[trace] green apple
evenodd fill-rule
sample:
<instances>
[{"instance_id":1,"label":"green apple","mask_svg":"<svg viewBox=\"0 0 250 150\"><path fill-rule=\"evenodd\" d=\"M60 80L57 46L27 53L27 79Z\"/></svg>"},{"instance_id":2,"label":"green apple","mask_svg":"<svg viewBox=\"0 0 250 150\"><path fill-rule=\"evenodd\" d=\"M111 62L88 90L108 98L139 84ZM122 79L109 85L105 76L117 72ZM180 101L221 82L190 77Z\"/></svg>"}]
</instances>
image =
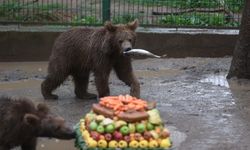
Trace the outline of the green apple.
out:
<instances>
[{"instance_id":1,"label":"green apple","mask_svg":"<svg viewBox=\"0 0 250 150\"><path fill-rule=\"evenodd\" d=\"M122 135L126 135L130 133L129 127L127 126L122 126L120 129L120 133L121 131Z\"/></svg>"},{"instance_id":2,"label":"green apple","mask_svg":"<svg viewBox=\"0 0 250 150\"><path fill-rule=\"evenodd\" d=\"M113 133L115 129L115 128L114 124L110 124L106 126L105 131L107 133Z\"/></svg>"},{"instance_id":3,"label":"green apple","mask_svg":"<svg viewBox=\"0 0 250 150\"><path fill-rule=\"evenodd\" d=\"M136 131L140 133L143 133L145 130L146 129L144 124L142 123L140 123L136 125Z\"/></svg>"},{"instance_id":4,"label":"green apple","mask_svg":"<svg viewBox=\"0 0 250 150\"><path fill-rule=\"evenodd\" d=\"M135 125L136 124L129 123L128 125L130 133L135 133L136 130Z\"/></svg>"},{"instance_id":5,"label":"green apple","mask_svg":"<svg viewBox=\"0 0 250 150\"><path fill-rule=\"evenodd\" d=\"M104 127L105 126L99 125L96 129L97 132L100 133L104 133L105 130Z\"/></svg>"},{"instance_id":6,"label":"green apple","mask_svg":"<svg viewBox=\"0 0 250 150\"><path fill-rule=\"evenodd\" d=\"M89 127L91 131L95 131L97 128L98 124L94 121L92 121L89 125Z\"/></svg>"},{"instance_id":7,"label":"green apple","mask_svg":"<svg viewBox=\"0 0 250 150\"><path fill-rule=\"evenodd\" d=\"M154 128L154 125L149 122L147 122L147 126L146 124L147 128L147 130L152 131L150 130L154 130L155 126Z\"/></svg>"}]
</instances>

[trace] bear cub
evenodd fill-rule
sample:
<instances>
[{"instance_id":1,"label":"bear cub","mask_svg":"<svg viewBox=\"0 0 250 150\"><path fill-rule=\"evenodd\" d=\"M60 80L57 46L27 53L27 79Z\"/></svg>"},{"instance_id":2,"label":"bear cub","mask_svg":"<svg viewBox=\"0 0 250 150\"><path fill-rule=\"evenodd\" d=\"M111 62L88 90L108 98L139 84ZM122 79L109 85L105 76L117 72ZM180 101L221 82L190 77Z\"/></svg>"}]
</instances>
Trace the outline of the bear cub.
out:
<instances>
[{"instance_id":1,"label":"bear cub","mask_svg":"<svg viewBox=\"0 0 250 150\"><path fill-rule=\"evenodd\" d=\"M75 138L75 132L70 128L65 125L64 119L58 116L51 114L48 107L44 104L38 104L35 108L35 105L28 99L22 98L17 100L5 97L0 97L0 150L9 150L14 147L21 146L22 150L36 150L36 141L37 137L52 137L60 139L71 139Z\"/></svg>"},{"instance_id":2,"label":"bear cub","mask_svg":"<svg viewBox=\"0 0 250 150\"><path fill-rule=\"evenodd\" d=\"M96 95L87 92L90 71L94 73L96 87L98 92L99 97L107 96L110 94L109 83L109 76L112 69L114 70L119 79L123 81L126 85L130 86L130 95L140 98L140 85L133 72L130 56L125 56L123 52L131 50L135 45L136 39L136 35L135 31L138 26L138 21L136 20L127 24L114 25L110 22L108 22L101 28L78 28L72 29L61 34L55 41L49 61L48 70L48 75L41 85L42 96L46 99L56 99L59 97L52 93L58 86L62 84L70 74L73 78L75 89L74 91L77 98L83 99L96 98Z\"/></svg>"}]
</instances>

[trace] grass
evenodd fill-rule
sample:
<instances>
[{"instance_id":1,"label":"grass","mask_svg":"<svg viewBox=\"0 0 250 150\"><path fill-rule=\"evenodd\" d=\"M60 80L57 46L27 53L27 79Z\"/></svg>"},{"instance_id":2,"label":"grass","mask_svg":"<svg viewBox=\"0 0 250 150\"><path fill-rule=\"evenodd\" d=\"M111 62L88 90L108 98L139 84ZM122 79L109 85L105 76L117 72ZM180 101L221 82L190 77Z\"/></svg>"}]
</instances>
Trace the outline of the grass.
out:
<instances>
[{"instance_id":1,"label":"grass","mask_svg":"<svg viewBox=\"0 0 250 150\"><path fill-rule=\"evenodd\" d=\"M223 15L225 14L216 13L212 14L200 13L187 13L189 14L177 15L169 15L162 18L159 23L163 25L167 25L184 26L202 26L206 27L211 26L218 26L224 27L222 26L231 27L236 27L240 24L237 22L231 22Z\"/></svg>"},{"instance_id":2,"label":"grass","mask_svg":"<svg viewBox=\"0 0 250 150\"><path fill-rule=\"evenodd\" d=\"M69 11L69 6L64 5L61 3L42 3L27 1L23 3L18 0L8 0L8 4L5 0L0 2L0 19L2 22L6 21L29 22L39 22L44 23L48 22L59 23L64 23L75 25L79 25L83 24L90 25L98 25L102 24L102 19L92 15L93 13L88 14L83 17L78 16L82 16L81 12L77 14L75 13L62 13L61 10L65 11ZM187 13L180 15L170 15L157 17L160 18L154 22L154 26L160 24L160 25L189 26L213 26L238 27L239 23L230 21L226 18L224 13ZM244 0L224 0L225 4L220 4L218 1L220 0L121 0L124 2L135 5L139 5L145 8L153 6L164 6L168 9L172 8L176 9L191 8L212 8L210 9L221 7L221 5L225 5L230 11L237 14L241 11L243 6ZM151 21L150 18L145 17L146 9L141 13L135 12L137 14L129 14L125 12L121 12L125 14L118 16L114 15L111 19L116 24L121 23L125 23L130 22L137 18L143 18L141 24L144 25L150 25ZM82 12L97 11L93 8L81 7ZM63 16L66 14L68 16Z\"/></svg>"},{"instance_id":3,"label":"grass","mask_svg":"<svg viewBox=\"0 0 250 150\"><path fill-rule=\"evenodd\" d=\"M169 3L169 6L176 8L216 8L220 5L219 4L217 1L211 0L177 0L175 1L171 1L173 2Z\"/></svg>"},{"instance_id":4,"label":"grass","mask_svg":"<svg viewBox=\"0 0 250 150\"><path fill-rule=\"evenodd\" d=\"M117 16L116 16L112 18L112 21L114 24L125 23L123 24L134 21L136 18L139 18L134 15L130 14L123 14L125 15Z\"/></svg>"},{"instance_id":5,"label":"grass","mask_svg":"<svg viewBox=\"0 0 250 150\"><path fill-rule=\"evenodd\" d=\"M89 25L98 24L102 24L102 22L98 19L96 17L90 16L82 17L74 16L72 20L72 24L75 25L84 24Z\"/></svg>"},{"instance_id":6,"label":"grass","mask_svg":"<svg viewBox=\"0 0 250 150\"><path fill-rule=\"evenodd\" d=\"M128 3L133 4L137 4L151 6L168 6L176 8L213 8L218 6L219 4L219 3L213 0L127 0Z\"/></svg>"},{"instance_id":7,"label":"grass","mask_svg":"<svg viewBox=\"0 0 250 150\"><path fill-rule=\"evenodd\" d=\"M240 13L242 11L244 4L244 0L225 0L225 4L228 6L229 10L236 13Z\"/></svg>"},{"instance_id":8,"label":"grass","mask_svg":"<svg viewBox=\"0 0 250 150\"><path fill-rule=\"evenodd\" d=\"M183 9L188 8L216 8L221 7L219 0L126 0L128 3L136 5L151 6L167 6L175 8L179 8ZM242 10L244 2L244 0L224 0L226 6L233 12L239 12Z\"/></svg>"},{"instance_id":9,"label":"grass","mask_svg":"<svg viewBox=\"0 0 250 150\"><path fill-rule=\"evenodd\" d=\"M58 3L46 4L42 4L30 2L21 3L16 0L12 0L4 3L0 3L0 19L5 19L17 21L30 21L28 20L37 21L54 21L59 20L57 16L51 11L54 10L62 10L64 6L63 5L63 4Z\"/></svg>"}]
</instances>

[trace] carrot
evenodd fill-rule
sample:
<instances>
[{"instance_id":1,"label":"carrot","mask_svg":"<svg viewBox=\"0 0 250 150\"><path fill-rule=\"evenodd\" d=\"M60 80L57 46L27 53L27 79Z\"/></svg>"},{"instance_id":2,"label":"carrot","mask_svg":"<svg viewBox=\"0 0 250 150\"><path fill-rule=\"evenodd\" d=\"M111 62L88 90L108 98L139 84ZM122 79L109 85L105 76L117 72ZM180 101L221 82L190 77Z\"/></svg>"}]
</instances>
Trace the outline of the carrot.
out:
<instances>
[{"instance_id":1,"label":"carrot","mask_svg":"<svg viewBox=\"0 0 250 150\"><path fill-rule=\"evenodd\" d=\"M141 109L141 106L137 105L135 108L135 110L137 110Z\"/></svg>"},{"instance_id":2,"label":"carrot","mask_svg":"<svg viewBox=\"0 0 250 150\"><path fill-rule=\"evenodd\" d=\"M137 99L136 97L133 97L129 95L122 96L124 95L120 95L118 96L110 96L102 98L101 97L100 105L101 105L114 110L116 114L118 114L125 111L130 110L145 111L145 110L147 107L147 102L141 99Z\"/></svg>"}]
</instances>

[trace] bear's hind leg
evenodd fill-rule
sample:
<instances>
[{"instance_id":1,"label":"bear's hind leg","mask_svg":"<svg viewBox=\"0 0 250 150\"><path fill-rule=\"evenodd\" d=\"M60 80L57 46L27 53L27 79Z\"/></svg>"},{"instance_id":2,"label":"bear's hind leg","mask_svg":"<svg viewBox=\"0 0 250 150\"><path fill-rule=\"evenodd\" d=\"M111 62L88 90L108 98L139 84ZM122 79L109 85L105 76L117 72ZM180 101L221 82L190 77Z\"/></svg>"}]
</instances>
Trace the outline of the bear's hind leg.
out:
<instances>
[{"instance_id":1,"label":"bear's hind leg","mask_svg":"<svg viewBox=\"0 0 250 150\"><path fill-rule=\"evenodd\" d=\"M97 95L95 94L89 93L87 92L89 80L89 76L90 72L88 71L83 72L74 74L73 73L73 77L75 86L75 93L77 98L82 99L93 99L97 98Z\"/></svg>"},{"instance_id":2,"label":"bear's hind leg","mask_svg":"<svg viewBox=\"0 0 250 150\"><path fill-rule=\"evenodd\" d=\"M36 145L37 141L36 143L36 138L34 138L21 145L21 149L24 150L36 150Z\"/></svg>"},{"instance_id":3,"label":"bear's hind leg","mask_svg":"<svg viewBox=\"0 0 250 150\"><path fill-rule=\"evenodd\" d=\"M41 87L42 94L45 100L46 99L58 99L58 96L54 94L52 94L52 91L56 89L58 86L62 84L65 79L66 79L68 75L64 74L48 74L48 75L44 81L42 82Z\"/></svg>"}]
</instances>

